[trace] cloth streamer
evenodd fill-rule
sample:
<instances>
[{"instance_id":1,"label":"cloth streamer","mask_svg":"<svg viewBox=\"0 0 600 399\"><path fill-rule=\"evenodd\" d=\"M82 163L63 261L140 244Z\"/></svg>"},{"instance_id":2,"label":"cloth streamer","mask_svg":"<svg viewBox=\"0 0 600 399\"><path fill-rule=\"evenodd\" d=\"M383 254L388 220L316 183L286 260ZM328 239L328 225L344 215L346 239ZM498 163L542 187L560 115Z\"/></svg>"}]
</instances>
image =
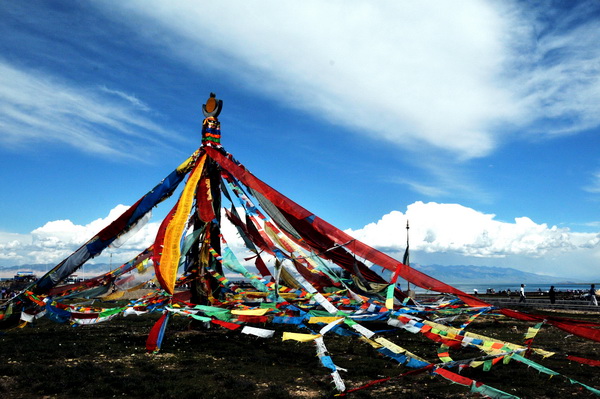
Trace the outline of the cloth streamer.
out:
<instances>
[{"instance_id":1,"label":"cloth streamer","mask_svg":"<svg viewBox=\"0 0 600 399\"><path fill-rule=\"evenodd\" d=\"M157 236L157 240L154 245L155 250L153 258L157 280L166 292L173 295L175 282L181 254L180 250L182 236L187 223L188 217L194 198L196 186L202 174L206 156L202 156L192 172L184 189L179 200L167 218L162 223Z\"/></svg>"}]
</instances>

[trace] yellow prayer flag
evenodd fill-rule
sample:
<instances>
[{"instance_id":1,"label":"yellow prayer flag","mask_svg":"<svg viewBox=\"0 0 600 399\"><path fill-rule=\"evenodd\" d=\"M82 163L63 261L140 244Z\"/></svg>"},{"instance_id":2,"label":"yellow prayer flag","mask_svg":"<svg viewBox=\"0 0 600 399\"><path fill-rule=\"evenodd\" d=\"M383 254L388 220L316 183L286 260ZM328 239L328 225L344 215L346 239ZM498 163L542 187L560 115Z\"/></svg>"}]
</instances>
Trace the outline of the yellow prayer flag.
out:
<instances>
[{"instance_id":1,"label":"yellow prayer flag","mask_svg":"<svg viewBox=\"0 0 600 399\"><path fill-rule=\"evenodd\" d=\"M391 351L398 354L403 353L406 351L405 349L384 338L380 337L379 337L375 339L375 341Z\"/></svg>"},{"instance_id":2,"label":"yellow prayer flag","mask_svg":"<svg viewBox=\"0 0 600 399\"><path fill-rule=\"evenodd\" d=\"M176 168L177 172L182 173L189 171L193 165L194 160L197 156L199 154L200 150L196 150L192 155Z\"/></svg>"},{"instance_id":3,"label":"yellow prayer flag","mask_svg":"<svg viewBox=\"0 0 600 399\"><path fill-rule=\"evenodd\" d=\"M378 343L363 336L362 336L358 338L360 339L360 340L365 342L371 345L373 348L378 349L382 347L382 345Z\"/></svg>"},{"instance_id":4,"label":"yellow prayer flag","mask_svg":"<svg viewBox=\"0 0 600 399\"><path fill-rule=\"evenodd\" d=\"M160 263L155 265L155 269L156 275L163 289L169 294L173 294L181 254L180 249L181 237L187 225L189 213L195 199L196 187L202 174L206 158L204 154L199 160L194 170L189 177L177 204L177 210L168 224L165 233ZM154 250L158 251L161 249L157 248Z\"/></svg>"},{"instance_id":5,"label":"yellow prayer flag","mask_svg":"<svg viewBox=\"0 0 600 399\"><path fill-rule=\"evenodd\" d=\"M300 333L284 332L283 334L282 341L290 340L294 340L300 342L308 342L312 341L321 336L320 334L304 334Z\"/></svg>"},{"instance_id":6,"label":"yellow prayer flag","mask_svg":"<svg viewBox=\"0 0 600 399\"><path fill-rule=\"evenodd\" d=\"M266 308L260 308L258 309L237 310L232 310L230 314L237 315L258 316L262 316L266 314L270 309Z\"/></svg>"},{"instance_id":7,"label":"yellow prayer flag","mask_svg":"<svg viewBox=\"0 0 600 399\"><path fill-rule=\"evenodd\" d=\"M394 300L393 296L392 298L387 298L385 303L385 307L390 310L393 310Z\"/></svg>"},{"instance_id":8,"label":"yellow prayer flag","mask_svg":"<svg viewBox=\"0 0 600 399\"><path fill-rule=\"evenodd\" d=\"M324 323L328 324L335 321L342 319L341 317L310 317L309 322L311 324L320 323Z\"/></svg>"}]
</instances>

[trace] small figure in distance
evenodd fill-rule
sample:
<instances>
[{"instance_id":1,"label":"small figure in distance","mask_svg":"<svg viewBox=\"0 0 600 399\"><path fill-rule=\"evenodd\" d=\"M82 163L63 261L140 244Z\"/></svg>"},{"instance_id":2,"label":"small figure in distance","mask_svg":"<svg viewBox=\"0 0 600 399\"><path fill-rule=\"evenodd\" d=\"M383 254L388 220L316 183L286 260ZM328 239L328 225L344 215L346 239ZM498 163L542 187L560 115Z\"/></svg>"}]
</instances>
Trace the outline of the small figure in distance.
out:
<instances>
[{"instance_id":1,"label":"small figure in distance","mask_svg":"<svg viewBox=\"0 0 600 399\"><path fill-rule=\"evenodd\" d=\"M590 302L589 304L591 305L598 306L598 301L597 303L596 295L595 284L591 284L590 291L589 289Z\"/></svg>"},{"instance_id":2,"label":"small figure in distance","mask_svg":"<svg viewBox=\"0 0 600 399\"><path fill-rule=\"evenodd\" d=\"M553 304L555 304L556 294L554 287L555 286L551 286L549 292L550 303Z\"/></svg>"},{"instance_id":3,"label":"small figure in distance","mask_svg":"<svg viewBox=\"0 0 600 399\"><path fill-rule=\"evenodd\" d=\"M526 302L525 289L524 290L525 285L523 284L522 283L520 289L519 294L520 296L519 303L524 302Z\"/></svg>"}]
</instances>

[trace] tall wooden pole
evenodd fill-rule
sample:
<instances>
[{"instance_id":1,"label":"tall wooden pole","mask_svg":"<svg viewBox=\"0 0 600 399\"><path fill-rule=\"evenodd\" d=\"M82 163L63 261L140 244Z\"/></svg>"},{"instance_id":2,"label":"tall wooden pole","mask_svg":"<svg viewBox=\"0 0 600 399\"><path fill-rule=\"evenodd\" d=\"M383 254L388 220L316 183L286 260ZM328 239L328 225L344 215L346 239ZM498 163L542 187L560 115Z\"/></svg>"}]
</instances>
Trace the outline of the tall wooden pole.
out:
<instances>
[{"instance_id":1,"label":"tall wooden pole","mask_svg":"<svg viewBox=\"0 0 600 399\"><path fill-rule=\"evenodd\" d=\"M192 252L195 274L191 286L191 303L206 303L208 296L220 297L220 283L204 270L205 265L223 276L222 264L208 252L209 247L219 254L221 253L220 227L221 217L221 175L219 166L214 160L207 158L201 184L205 184L210 187L209 197L214 219L197 214L194 220L194 228L200 228L204 223L204 232ZM214 93L210 93L208 100L201 106L205 117L202 127L202 146L220 147L220 124L217 118L222 109L223 102L217 99ZM208 201L208 198L197 198L197 201Z\"/></svg>"}]
</instances>

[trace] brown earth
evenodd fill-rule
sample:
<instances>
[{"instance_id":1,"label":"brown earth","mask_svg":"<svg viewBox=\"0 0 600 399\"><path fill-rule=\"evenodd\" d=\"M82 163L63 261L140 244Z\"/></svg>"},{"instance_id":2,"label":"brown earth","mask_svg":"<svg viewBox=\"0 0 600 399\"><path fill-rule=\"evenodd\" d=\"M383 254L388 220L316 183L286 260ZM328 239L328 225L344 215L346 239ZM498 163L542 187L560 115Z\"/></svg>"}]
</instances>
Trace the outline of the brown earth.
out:
<instances>
[{"instance_id":1,"label":"brown earth","mask_svg":"<svg viewBox=\"0 0 600 399\"><path fill-rule=\"evenodd\" d=\"M336 393L327 369L321 365L316 355L314 344L280 340L282 331L309 332L289 326L256 325L277 330L273 339L258 338L216 327L207 329L182 317L174 317L169 324L161 351L155 355L145 353L145 340L159 314L141 316L119 317L105 324L75 327L54 323L44 318L36 321L34 326L0 332L0 398L109 398L120 397L143 398L319 398L330 397ZM595 397L591 392L570 382L568 377L600 390L600 368L566 360L568 354L600 361L600 344L574 336L553 327L543 326L533 345L557 353L543 360L539 355L532 355L531 359L561 374L552 378L514 360L507 364L499 363L486 372L481 367L466 369L462 374L513 395L526 398ZM480 397L467 388L426 373L401 377L408 369L379 354L369 345L356 338L327 335L324 340L335 365L349 370L340 374L350 390L375 380L392 377L387 381L347 395L359 398L374 397L449 398ZM522 343L524 334L531 324L497 316L482 316L468 327L469 331L515 343ZM422 337L402 330L388 331L388 325L366 325L399 345L431 362L438 362L437 351L438 345ZM475 348L449 351L454 360L482 356ZM598 321L598 315L578 314L558 314L563 316Z\"/></svg>"}]
</instances>

